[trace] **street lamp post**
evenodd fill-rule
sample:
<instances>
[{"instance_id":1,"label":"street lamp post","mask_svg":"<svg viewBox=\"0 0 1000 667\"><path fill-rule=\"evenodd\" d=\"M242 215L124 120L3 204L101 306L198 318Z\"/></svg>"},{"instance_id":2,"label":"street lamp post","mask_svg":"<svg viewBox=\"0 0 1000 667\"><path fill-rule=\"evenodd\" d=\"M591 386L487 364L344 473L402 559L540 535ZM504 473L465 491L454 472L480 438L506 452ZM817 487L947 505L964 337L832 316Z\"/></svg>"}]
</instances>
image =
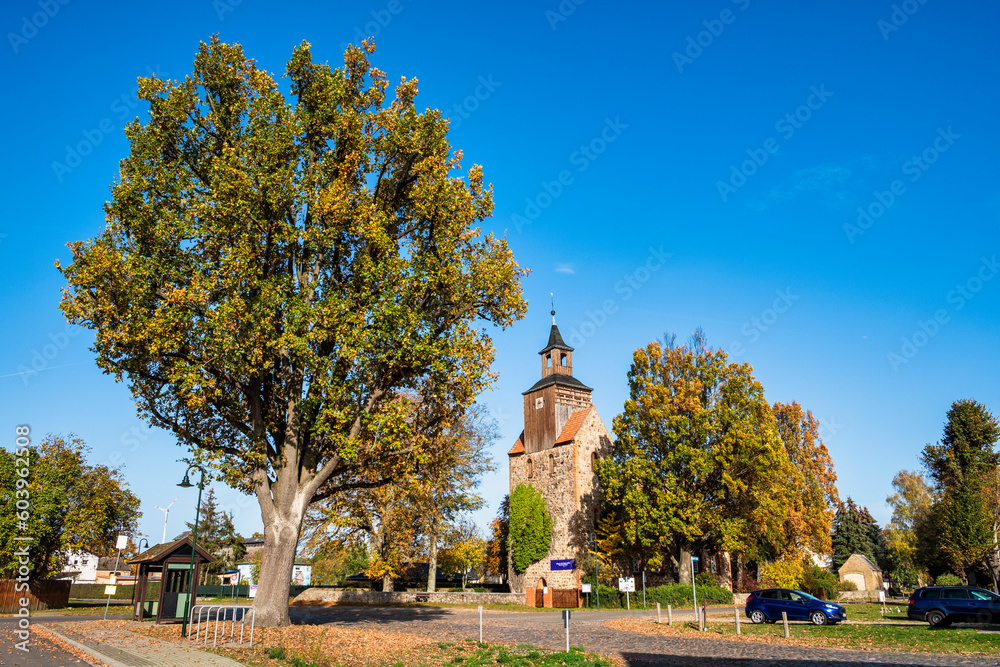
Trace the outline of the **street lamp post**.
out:
<instances>
[{"instance_id":1,"label":"street lamp post","mask_svg":"<svg viewBox=\"0 0 1000 667\"><path fill-rule=\"evenodd\" d=\"M191 557L189 573L189 589L185 601L184 615L182 621L182 638L187 636L187 623L191 605L191 601L194 591L195 556L198 524L200 517L200 509L201 495L204 487L205 477L205 469L196 464L191 464L186 471L183 481L177 485L182 488L189 488L193 486L189 480L189 472L193 469L197 470L201 472L201 478L197 485L199 490L196 508L196 518L192 532L192 538Z\"/></svg>"},{"instance_id":2,"label":"street lamp post","mask_svg":"<svg viewBox=\"0 0 1000 667\"><path fill-rule=\"evenodd\" d=\"M143 552L143 544L144 542L147 549L149 545L147 538L143 537L138 540L137 545L137 550L139 555ZM138 585L139 581L137 577L133 584L133 595L132 600L133 612L135 612L135 604Z\"/></svg>"},{"instance_id":3,"label":"street lamp post","mask_svg":"<svg viewBox=\"0 0 1000 667\"><path fill-rule=\"evenodd\" d=\"M597 553L597 544L596 533L591 532L589 538L590 538L590 542L593 548L592 550L595 555L595 583L596 591L597 609L600 610L599 586L600 586L599 579L599 557Z\"/></svg>"}]
</instances>

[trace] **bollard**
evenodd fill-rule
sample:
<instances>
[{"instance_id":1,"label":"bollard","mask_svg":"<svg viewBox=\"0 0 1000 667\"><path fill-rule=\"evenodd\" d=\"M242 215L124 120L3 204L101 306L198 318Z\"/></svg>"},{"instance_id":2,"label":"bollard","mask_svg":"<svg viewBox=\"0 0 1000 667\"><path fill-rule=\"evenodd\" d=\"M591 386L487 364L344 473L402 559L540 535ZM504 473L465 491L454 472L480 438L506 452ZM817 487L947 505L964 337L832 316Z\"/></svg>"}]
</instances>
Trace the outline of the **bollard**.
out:
<instances>
[{"instance_id":1,"label":"bollard","mask_svg":"<svg viewBox=\"0 0 1000 667\"><path fill-rule=\"evenodd\" d=\"M789 629L788 624L787 613L783 611L782 614L782 619L784 631L784 636L786 639L789 638Z\"/></svg>"},{"instance_id":2,"label":"bollard","mask_svg":"<svg viewBox=\"0 0 1000 667\"><path fill-rule=\"evenodd\" d=\"M568 610L563 610L562 614L566 630L566 651L568 654L570 649L569 638L569 626L571 614L570 610L566 609Z\"/></svg>"},{"instance_id":3,"label":"bollard","mask_svg":"<svg viewBox=\"0 0 1000 667\"><path fill-rule=\"evenodd\" d=\"M735 626L737 635L741 635L740 614L738 608L734 606Z\"/></svg>"},{"instance_id":4,"label":"bollard","mask_svg":"<svg viewBox=\"0 0 1000 667\"><path fill-rule=\"evenodd\" d=\"M667 607L668 621L668 626L672 626L672 609L670 604L669 603Z\"/></svg>"},{"instance_id":5,"label":"bollard","mask_svg":"<svg viewBox=\"0 0 1000 667\"><path fill-rule=\"evenodd\" d=\"M707 631L707 605L704 601L701 614L702 620L702 624L701 631Z\"/></svg>"},{"instance_id":6,"label":"bollard","mask_svg":"<svg viewBox=\"0 0 1000 667\"><path fill-rule=\"evenodd\" d=\"M662 623L661 618L661 606L659 602L656 603L657 617L657 624L661 624Z\"/></svg>"},{"instance_id":7,"label":"bollard","mask_svg":"<svg viewBox=\"0 0 1000 667\"><path fill-rule=\"evenodd\" d=\"M483 606L479 604L478 608L479 614L479 641L482 645L483 641L483 622L482 618L483 612Z\"/></svg>"}]
</instances>

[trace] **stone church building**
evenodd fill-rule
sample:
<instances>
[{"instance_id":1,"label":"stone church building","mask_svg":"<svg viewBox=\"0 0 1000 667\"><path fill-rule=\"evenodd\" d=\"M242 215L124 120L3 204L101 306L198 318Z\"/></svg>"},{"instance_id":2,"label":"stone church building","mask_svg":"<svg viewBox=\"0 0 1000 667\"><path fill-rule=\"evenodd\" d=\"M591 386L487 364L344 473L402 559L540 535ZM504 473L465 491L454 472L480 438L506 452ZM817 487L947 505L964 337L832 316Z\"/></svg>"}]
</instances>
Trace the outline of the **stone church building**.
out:
<instances>
[{"instance_id":1,"label":"stone church building","mask_svg":"<svg viewBox=\"0 0 1000 667\"><path fill-rule=\"evenodd\" d=\"M534 487L545 497L552 522L552 539L550 551L544 559L529 566L524 573L518 574L509 566L511 592L537 592L537 606L552 606L552 594L580 588L583 573L580 566L589 549L588 536L594 530L598 501L597 477L594 473L594 461L611 453L612 440L591 400L592 389L573 376L573 348L565 343L555 323L555 310L547 344L540 352L541 378L524 393L524 429L509 453L510 491L523 482Z\"/></svg>"}]
</instances>

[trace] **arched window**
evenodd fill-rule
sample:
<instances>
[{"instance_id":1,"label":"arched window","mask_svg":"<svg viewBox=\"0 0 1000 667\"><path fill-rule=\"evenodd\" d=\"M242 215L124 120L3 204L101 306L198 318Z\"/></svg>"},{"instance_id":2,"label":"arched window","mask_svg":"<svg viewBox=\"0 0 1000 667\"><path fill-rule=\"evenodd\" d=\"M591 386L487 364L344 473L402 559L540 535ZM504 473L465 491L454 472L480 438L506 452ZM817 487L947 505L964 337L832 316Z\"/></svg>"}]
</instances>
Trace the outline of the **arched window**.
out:
<instances>
[{"instance_id":1,"label":"arched window","mask_svg":"<svg viewBox=\"0 0 1000 667\"><path fill-rule=\"evenodd\" d=\"M567 356L565 353L561 354L561 365L564 367L568 366L567 365Z\"/></svg>"},{"instance_id":2,"label":"arched window","mask_svg":"<svg viewBox=\"0 0 1000 667\"><path fill-rule=\"evenodd\" d=\"M553 454L549 454L548 458L549 460L549 469L550 475L555 476L555 459Z\"/></svg>"},{"instance_id":3,"label":"arched window","mask_svg":"<svg viewBox=\"0 0 1000 667\"><path fill-rule=\"evenodd\" d=\"M534 473L534 465L532 460L528 458L527 465L527 476L528 478L532 478Z\"/></svg>"},{"instance_id":4,"label":"arched window","mask_svg":"<svg viewBox=\"0 0 1000 667\"><path fill-rule=\"evenodd\" d=\"M550 369L552 365L552 361L550 353L549 355L546 355L546 367Z\"/></svg>"}]
</instances>

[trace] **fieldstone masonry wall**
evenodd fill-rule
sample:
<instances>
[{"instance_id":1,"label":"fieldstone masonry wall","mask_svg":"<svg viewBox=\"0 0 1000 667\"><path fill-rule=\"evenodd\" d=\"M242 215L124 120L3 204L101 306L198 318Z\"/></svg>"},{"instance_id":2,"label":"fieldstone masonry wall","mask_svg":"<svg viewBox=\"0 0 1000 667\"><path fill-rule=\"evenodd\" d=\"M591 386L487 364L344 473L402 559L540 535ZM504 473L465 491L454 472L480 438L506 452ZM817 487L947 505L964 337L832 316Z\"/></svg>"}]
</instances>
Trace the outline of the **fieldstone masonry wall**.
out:
<instances>
[{"instance_id":1,"label":"fieldstone masonry wall","mask_svg":"<svg viewBox=\"0 0 1000 667\"><path fill-rule=\"evenodd\" d=\"M510 576L511 590L521 592L527 589L552 588L562 589L579 588L583 570L551 570L551 560L579 559L586 555L588 534L593 529L597 502L597 480L593 470L593 456L601 457L610 453L611 439L595 408L589 407L583 423L572 441L533 453L524 453L510 457L510 490L523 482L537 488L546 500L552 523L552 543L547 557L530 566L522 576ZM532 463L529 477L529 459Z\"/></svg>"},{"instance_id":2,"label":"fieldstone masonry wall","mask_svg":"<svg viewBox=\"0 0 1000 667\"><path fill-rule=\"evenodd\" d=\"M385 604L415 602L467 603L478 604L494 603L520 605L524 605L524 595L519 593L432 592L388 592L364 590L336 590L320 588L310 588L294 598L291 604L295 606L320 606L336 604Z\"/></svg>"}]
</instances>

